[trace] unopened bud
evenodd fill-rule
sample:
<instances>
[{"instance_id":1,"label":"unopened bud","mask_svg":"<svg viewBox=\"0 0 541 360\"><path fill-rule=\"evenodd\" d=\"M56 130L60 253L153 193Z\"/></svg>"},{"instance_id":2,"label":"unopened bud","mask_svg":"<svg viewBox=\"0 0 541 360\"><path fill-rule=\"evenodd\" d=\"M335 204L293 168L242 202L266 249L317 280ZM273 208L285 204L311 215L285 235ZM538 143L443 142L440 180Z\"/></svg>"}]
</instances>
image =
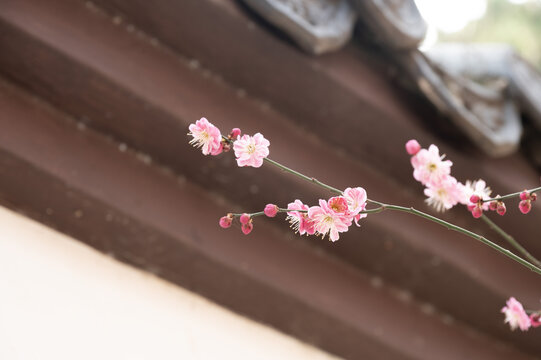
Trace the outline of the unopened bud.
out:
<instances>
[{"instance_id":1,"label":"unopened bud","mask_svg":"<svg viewBox=\"0 0 541 360\"><path fill-rule=\"evenodd\" d=\"M236 140L241 134L241 130L238 128L233 128L229 136L232 140Z\"/></svg>"},{"instance_id":2,"label":"unopened bud","mask_svg":"<svg viewBox=\"0 0 541 360\"><path fill-rule=\"evenodd\" d=\"M232 214L228 214L228 215L221 218L220 217L219 224L222 228L228 228L231 226L233 218Z\"/></svg>"},{"instance_id":3,"label":"unopened bud","mask_svg":"<svg viewBox=\"0 0 541 360\"><path fill-rule=\"evenodd\" d=\"M500 201L501 202L498 202L496 211L497 211L498 214L502 216L506 213L506 207L504 203Z\"/></svg>"},{"instance_id":4,"label":"unopened bud","mask_svg":"<svg viewBox=\"0 0 541 360\"><path fill-rule=\"evenodd\" d=\"M248 223L244 224L241 225L241 231L246 235L248 235L253 229L253 224L251 220Z\"/></svg>"},{"instance_id":5,"label":"unopened bud","mask_svg":"<svg viewBox=\"0 0 541 360\"><path fill-rule=\"evenodd\" d=\"M524 214L526 214L530 212L531 208L531 202L528 200L521 200L519 204L519 210Z\"/></svg>"},{"instance_id":6,"label":"unopened bud","mask_svg":"<svg viewBox=\"0 0 541 360\"><path fill-rule=\"evenodd\" d=\"M475 206L472 211L472 216L475 218L480 218L482 216L483 212L482 208L479 206Z\"/></svg>"},{"instance_id":7,"label":"unopened bud","mask_svg":"<svg viewBox=\"0 0 541 360\"><path fill-rule=\"evenodd\" d=\"M250 215L246 213L243 213L240 217L239 219L241 224L246 225L250 220Z\"/></svg>"},{"instance_id":8,"label":"unopened bud","mask_svg":"<svg viewBox=\"0 0 541 360\"><path fill-rule=\"evenodd\" d=\"M421 147L417 140L412 139L407 142L405 146L406 150L409 155L414 155L418 153L420 151Z\"/></svg>"},{"instance_id":9,"label":"unopened bud","mask_svg":"<svg viewBox=\"0 0 541 360\"><path fill-rule=\"evenodd\" d=\"M275 217L279 209L278 206L277 206L273 204L267 204L264 210L265 215L269 217Z\"/></svg>"}]
</instances>

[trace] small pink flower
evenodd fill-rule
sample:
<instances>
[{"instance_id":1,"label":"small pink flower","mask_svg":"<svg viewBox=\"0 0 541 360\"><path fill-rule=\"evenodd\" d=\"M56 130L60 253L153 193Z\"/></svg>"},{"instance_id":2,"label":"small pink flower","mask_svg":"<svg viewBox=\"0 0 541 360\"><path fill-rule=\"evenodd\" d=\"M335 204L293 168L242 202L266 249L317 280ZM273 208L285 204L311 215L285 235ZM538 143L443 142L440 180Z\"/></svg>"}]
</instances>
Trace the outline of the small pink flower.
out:
<instances>
[{"instance_id":1,"label":"small pink flower","mask_svg":"<svg viewBox=\"0 0 541 360\"><path fill-rule=\"evenodd\" d=\"M352 220L347 211L347 203L343 197L336 197L330 199L328 204L326 200L319 200L320 206L314 206L309 208L308 216L314 223L314 227L317 234L324 236L329 233L330 240L334 242L339 239L339 233L347 231L352 222ZM342 210L344 209L343 203L346 202L345 212L336 212L335 209Z\"/></svg>"},{"instance_id":2,"label":"small pink flower","mask_svg":"<svg viewBox=\"0 0 541 360\"><path fill-rule=\"evenodd\" d=\"M308 217L308 213L309 207L297 199L292 203L288 203L288 210L303 210L303 212L295 211L287 211L287 219L290 223L292 228L301 235L308 234L306 235L311 235L315 233L314 224L312 220Z\"/></svg>"},{"instance_id":3,"label":"small pink flower","mask_svg":"<svg viewBox=\"0 0 541 360\"><path fill-rule=\"evenodd\" d=\"M277 206L273 204L267 204L264 210L265 215L269 217L275 217L279 209L278 206Z\"/></svg>"},{"instance_id":4,"label":"small pink flower","mask_svg":"<svg viewBox=\"0 0 541 360\"><path fill-rule=\"evenodd\" d=\"M222 228L228 228L231 226L233 218L232 214L228 214L228 215L221 218L220 217L219 224Z\"/></svg>"},{"instance_id":5,"label":"small pink flower","mask_svg":"<svg viewBox=\"0 0 541 360\"><path fill-rule=\"evenodd\" d=\"M415 155L420 151L421 147L417 140L413 139L407 142L405 146L406 150L409 155Z\"/></svg>"},{"instance_id":6,"label":"small pink flower","mask_svg":"<svg viewBox=\"0 0 541 360\"><path fill-rule=\"evenodd\" d=\"M427 188L423 191L428 198L425 201L431 206L435 207L436 211L442 211L450 209L458 203L463 193L461 184L452 176L448 176L436 183L428 183Z\"/></svg>"},{"instance_id":7,"label":"small pink flower","mask_svg":"<svg viewBox=\"0 0 541 360\"><path fill-rule=\"evenodd\" d=\"M516 328L520 328L520 330L524 331L528 330L531 325L530 319L524 310L522 304L512 297L506 301L506 306L502 308L501 312L505 314L505 320L504 322L509 324L512 330L515 330Z\"/></svg>"},{"instance_id":8,"label":"small pink flower","mask_svg":"<svg viewBox=\"0 0 541 360\"><path fill-rule=\"evenodd\" d=\"M193 136L193 138L189 143L197 147L201 147L203 155L217 155L221 153L223 148L221 143L222 137L220 132L218 128L211 124L207 119L203 117L199 120L197 120L195 124L191 124L189 127L190 133L187 134Z\"/></svg>"},{"instance_id":9,"label":"small pink flower","mask_svg":"<svg viewBox=\"0 0 541 360\"><path fill-rule=\"evenodd\" d=\"M411 158L411 163L414 169L413 175L415 179L425 185L429 184L434 185L438 183L450 174L450 169L452 165L452 161L442 159L446 156L444 155L440 156L438 147L434 145L430 145L429 150L421 149L416 155Z\"/></svg>"},{"instance_id":10,"label":"small pink flower","mask_svg":"<svg viewBox=\"0 0 541 360\"><path fill-rule=\"evenodd\" d=\"M248 135L244 135L234 142L233 146L238 166L241 167L246 166L261 167L263 163L263 159L269 155L269 148L270 142L259 133L257 133L252 137Z\"/></svg>"},{"instance_id":11,"label":"small pink flower","mask_svg":"<svg viewBox=\"0 0 541 360\"><path fill-rule=\"evenodd\" d=\"M478 201L483 200L490 199L490 195L492 192L490 188L486 186L486 182L481 179L472 182L468 180L463 187L463 196L459 203L466 205L476 205ZM483 202L481 206L483 211L488 211L490 207L490 202ZM471 201L476 199L477 201Z\"/></svg>"},{"instance_id":12,"label":"small pink flower","mask_svg":"<svg viewBox=\"0 0 541 360\"><path fill-rule=\"evenodd\" d=\"M345 214L348 212L349 208L348 203L345 197L339 196L335 196L337 197L333 197L328 200L328 204L329 208L333 210L336 213L341 214Z\"/></svg>"},{"instance_id":13,"label":"small pink flower","mask_svg":"<svg viewBox=\"0 0 541 360\"><path fill-rule=\"evenodd\" d=\"M530 199L530 195L528 191L526 190L524 190L524 191L520 193L520 199L523 200L528 200Z\"/></svg>"},{"instance_id":14,"label":"small pink flower","mask_svg":"<svg viewBox=\"0 0 541 360\"><path fill-rule=\"evenodd\" d=\"M519 204L519 210L524 214L526 214L530 212L531 208L531 201L529 200L521 200Z\"/></svg>"},{"instance_id":15,"label":"small pink flower","mask_svg":"<svg viewBox=\"0 0 541 360\"><path fill-rule=\"evenodd\" d=\"M361 218L365 218L368 214L362 214L358 213L362 211L366 208L367 195L365 190L361 187L357 187L355 188L347 188L344 192L344 197L347 201L348 205L348 209L355 222L356 226L361 226L357 223Z\"/></svg>"}]
</instances>

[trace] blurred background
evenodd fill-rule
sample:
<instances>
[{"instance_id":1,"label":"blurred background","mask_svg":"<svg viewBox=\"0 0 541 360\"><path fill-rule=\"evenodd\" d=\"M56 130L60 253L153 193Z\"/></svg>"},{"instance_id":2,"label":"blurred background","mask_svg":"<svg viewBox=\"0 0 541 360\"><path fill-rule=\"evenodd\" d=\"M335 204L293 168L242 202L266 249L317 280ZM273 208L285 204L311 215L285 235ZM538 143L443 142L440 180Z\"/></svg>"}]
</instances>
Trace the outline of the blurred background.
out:
<instances>
[{"instance_id":1,"label":"blurred background","mask_svg":"<svg viewBox=\"0 0 541 360\"><path fill-rule=\"evenodd\" d=\"M220 230L217 219L229 212L257 212L270 202L283 207L297 198L311 205L330 194L272 167L238 168L231 153L208 157L188 144L188 125L205 116L225 134L237 126L246 134L263 133L270 142L270 158L339 188L364 186L370 198L420 209L477 232L507 248L507 243L461 207L439 215L426 205L422 187L414 180L404 144L414 137L426 148L434 142L453 164L453 175L460 181L485 179L496 195L540 186L541 152L540 1L317 0L94 0L0 0L0 274L0 359L178 359L334 359L535 359L541 352L538 331L510 332L500 311L508 297L514 296L530 309L540 308L540 277L473 240L407 214L385 213L370 216L335 242L294 234L283 218L256 218L252 234L243 236L239 226ZM527 217L518 212L518 202L508 201L506 216L487 214L537 257L541 256L538 228L541 212L535 207Z\"/></svg>"}]
</instances>

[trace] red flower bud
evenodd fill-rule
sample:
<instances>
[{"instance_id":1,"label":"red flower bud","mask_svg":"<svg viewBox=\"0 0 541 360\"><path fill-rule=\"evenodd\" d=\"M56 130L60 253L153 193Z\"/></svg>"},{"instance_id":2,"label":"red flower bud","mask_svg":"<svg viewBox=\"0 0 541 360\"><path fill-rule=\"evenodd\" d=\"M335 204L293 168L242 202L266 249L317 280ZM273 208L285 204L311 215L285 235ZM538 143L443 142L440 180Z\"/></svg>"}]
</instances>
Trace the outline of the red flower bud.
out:
<instances>
[{"instance_id":1,"label":"red flower bud","mask_svg":"<svg viewBox=\"0 0 541 360\"><path fill-rule=\"evenodd\" d=\"M233 218L232 214L228 214L228 215L221 218L220 217L219 224L222 228L228 228L231 226Z\"/></svg>"},{"instance_id":2,"label":"red flower bud","mask_svg":"<svg viewBox=\"0 0 541 360\"><path fill-rule=\"evenodd\" d=\"M526 214L530 212L531 208L531 204L530 200L521 200L519 204L519 210L524 214Z\"/></svg>"},{"instance_id":3,"label":"red flower bud","mask_svg":"<svg viewBox=\"0 0 541 360\"><path fill-rule=\"evenodd\" d=\"M497 206L497 210L496 210L499 215L503 216L506 212L506 207L504 203L502 202L498 202Z\"/></svg>"},{"instance_id":4,"label":"red flower bud","mask_svg":"<svg viewBox=\"0 0 541 360\"><path fill-rule=\"evenodd\" d=\"M244 224L241 225L241 229L244 234L247 235L253 230L253 224L251 220L248 223Z\"/></svg>"},{"instance_id":5,"label":"red flower bud","mask_svg":"<svg viewBox=\"0 0 541 360\"><path fill-rule=\"evenodd\" d=\"M278 206L277 206L273 204L267 204L264 210L265 215L269 217L275 217L279 209Z\"/></svg>"},{"instance_id":6,"label":"red flower bud","mask_svg":"<svg viewBox=\"0 0 541 360\"><path fill-rule=\"evenodd\" d=\"M479 206L475 206L472 211L472 216L475 218L480 218L482 215L483 211L481 207Z\"/></svg>"},{"instance_id":7,"label":"red flower bud","mask_svg":"<svg viewBox=\"0 0 541 360\"><path fill-rule=\"evenodd\" d=\"M250 220L250 215L246 213L243 213L240 217L240 222L242 225L246 225Z\"/></svg>"}]
</instances>

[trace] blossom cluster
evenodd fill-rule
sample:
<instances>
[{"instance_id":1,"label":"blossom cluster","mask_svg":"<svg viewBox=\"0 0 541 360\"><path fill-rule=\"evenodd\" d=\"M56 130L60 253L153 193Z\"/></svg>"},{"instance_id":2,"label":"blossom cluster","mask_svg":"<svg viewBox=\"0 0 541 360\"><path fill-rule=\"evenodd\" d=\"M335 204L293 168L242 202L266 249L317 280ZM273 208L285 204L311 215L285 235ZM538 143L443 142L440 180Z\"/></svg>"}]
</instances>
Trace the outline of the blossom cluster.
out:
<instances>
[{"instance_id":1,"label":"blossom cluster","mask_svg":"<svg viewBox=\"0 0 541 360\"><path fill-rule=\"evenodd\" d=\"M237 163L239 167L250 166L258 168L262 166L264 160L269 154L269 148L270 142L257 132L254 136L245 135L241 135L241 130L237 128L232 129L228 137L224 137L221 133L219 129L203 117L194 124L189 125L189 135L194 137L189 143L197 147L201 147L203 155L219 155L220 153L229 151L232 143Z\"/></svg>"},{"instance_id":2,"label":"blossom cluster","mask_svg":"<svg viewBox=\"0 0 541 360\"><path fill-rule=\"evenodd\" d=\"M465 205L471 213L473 217L477 218L481 217L484 211L490 210L495 211L500 215L504 215L506 211L505 203L497 196L494 200L490 196L492 191L487 185L485 181L481 179L474 181L469 180L464 183L459 182L456 178L451 175L452 162L449 160L444 160L445 155L440 155L438 147L434 145L430 145L428 149L422 149L419 143L415 140L411 140L406 143L406 150L411 156L411 163L413 167L413 177L427 187L423 190L427 197L426 202L438 211L442 211L447 210L458 204ZM529 212L531 208L531 202L536 200L536 193L531 194L525 191L521 195L522 200L519 205L520 211L525 214Z\"/></svg>"},{"instance_id":3,"label":"blossom cluster","mask_svg":"<svg viewBox=\"0 0 541 360\"><path fill-rule=\"evenodd\" d=\"M502 308L501 312L505 314L505 323L508 323L512 330L514 330L518 328L523 331L527 330L531 327L537 327L541 326L541 312L532 312L529 316L524 309L521 303L512 297L507 300L506 305Z\"/></svg>"},{"instance_id":4,"label":"blossom cluster","mask_svg":"<svg viewBox=\"0 0 541 360\"><path fill-rule=\"evenodd\" d=\"M289 203L287 208L282 211L276 204L267 204L263 212L267 217L274 217L279 212L287 212L287 219L290 223L292 228L301 235L321 235L323 238L328 235L331 241L338 241L340 233L346 232L353 223L360 227L358 222L361 218L365 218L367 215L361 212L366 208L367 195L365 190L360 187L345 189L342 195L333 197L327 200L319 199L319 206L308 206L297 199L293 202ZM249 234L253 228L253 220L250 214L244 213L239 216L239 220L241 225L241 229L244 234ZM235 215L228 214L219 220L220 227L229 228L232 224Z\"/></svg>"}]
</instances>

